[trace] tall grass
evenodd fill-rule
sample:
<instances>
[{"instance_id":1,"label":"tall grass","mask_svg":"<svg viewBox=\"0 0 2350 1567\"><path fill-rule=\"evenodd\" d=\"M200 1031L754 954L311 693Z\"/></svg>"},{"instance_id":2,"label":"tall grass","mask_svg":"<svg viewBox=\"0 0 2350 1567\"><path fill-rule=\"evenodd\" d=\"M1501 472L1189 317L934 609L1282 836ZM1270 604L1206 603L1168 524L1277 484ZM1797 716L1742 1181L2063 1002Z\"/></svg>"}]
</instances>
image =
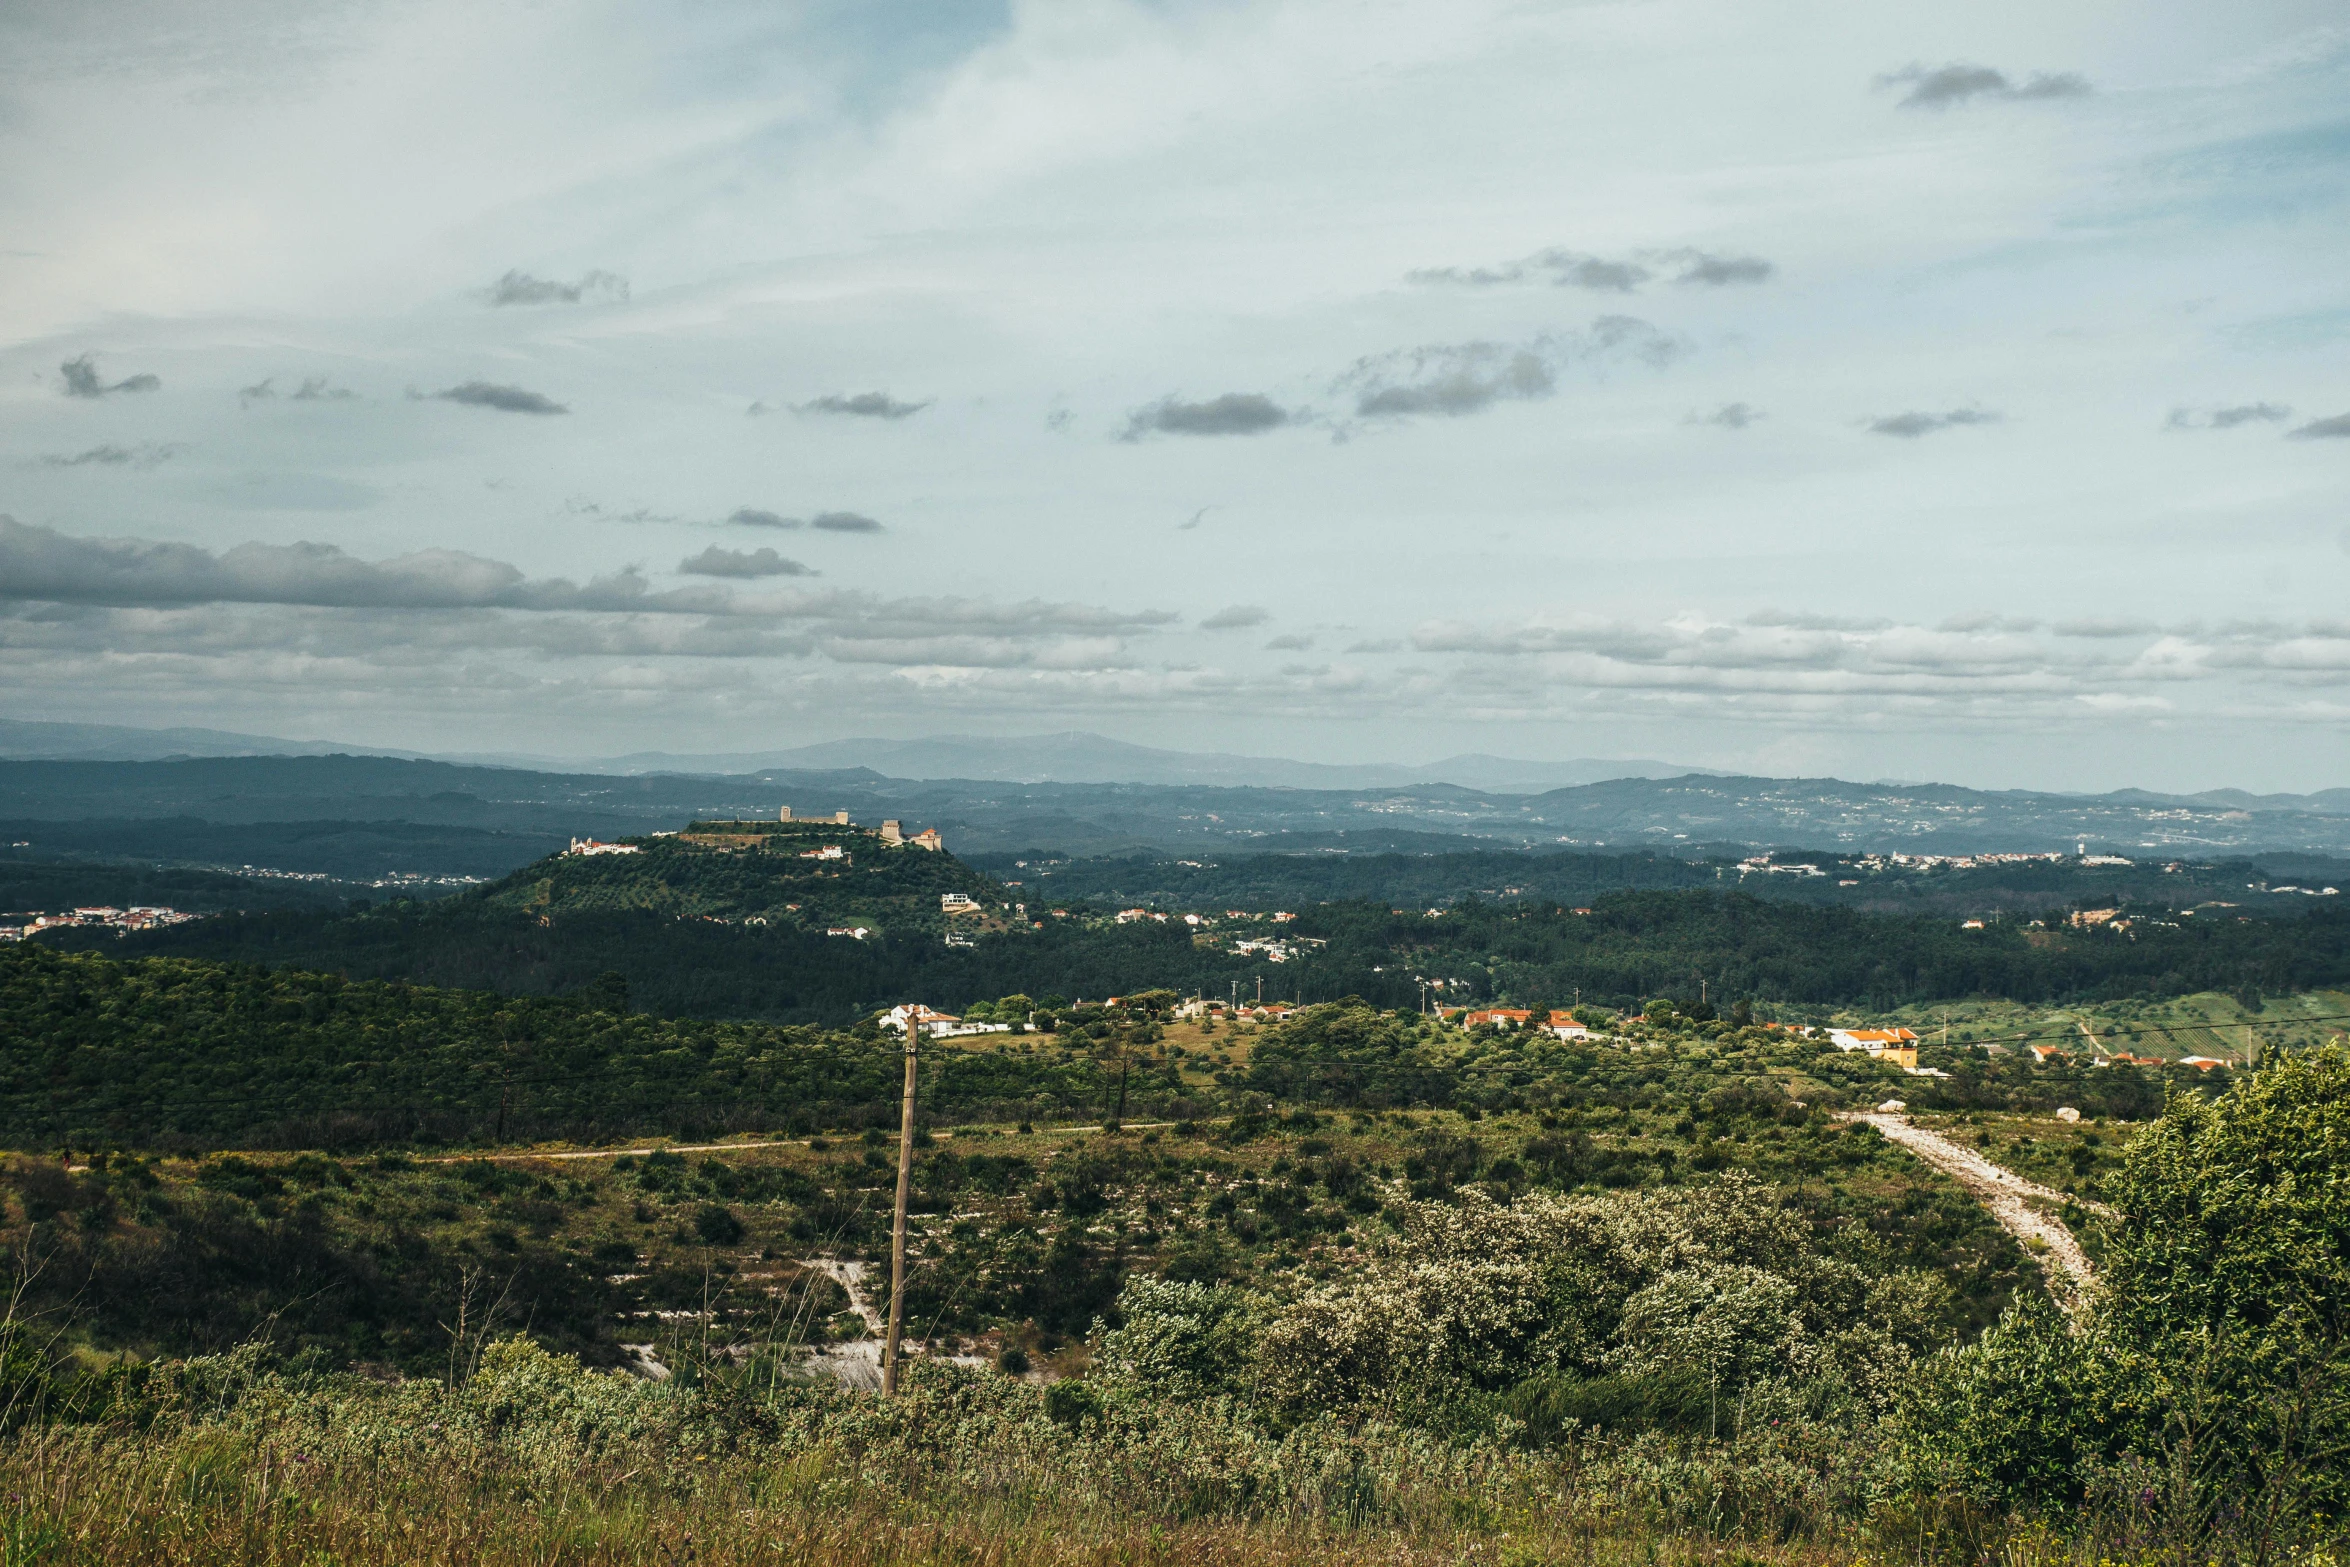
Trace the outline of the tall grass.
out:
<instances>
[{"instance_id":1,"label":"tall grass","mask_svg":"<svg viewBox=\"0 0 2350 1567\"><path fill-rule=\"evenodd\" d=\"M1544 1457L1392 1430L1303 1429L1275 1437L1213 1405L1096 1411L1069 1425L1051 1419L1039 1391L1000 1377L923 1366L907 1397L889 1403L824 1387L662 1389L590 1372L517 1340L493 1346L464 1386L272 1374L250 1353L158 1368L86 1423L34 1426L0 1446L0 1563L642 1563L1384 1563L1715 1562L1731 1536L1774 1540L1765 1555L1793 1566L1851 1560L1849 1530L1815 1527L1816 1477L1790 1463L1774 1495L1672 1462L1599 1463L1597 1448Z\"/></svg>"},{"instance_id":2,"label":"tall grass","mask_svg":"<svg viewBox=\"0 0 2350 1567\"><path fill-rule=\"evenodd\" d=\"M908 1474L902 1487L839 1483L830 1454L704 1456L648 1470L635 1452L584 1459L562 1473L479 1449L436 1462L412 1453L375 1459L324 1458L246 1436L190 1429L165 1435L83 1431L24 1438L0 1454L0 1558L7 1562L246 1563L604 1563L1017 1564L1033 1563L1240 1564L1491 1562L1501 1567L1554 1563L1721 1563L1725 1547L1708 1537L1610 1529L1604 1516L1561 1505L1367 1519L1289 1511L1186 1518L1171 1515L1158 1498L1057 1497L1038 1487L992 1491ZM1849 1542L1812 1539L1730 1555L1800 1567L1852 1560Z\"/></svg>"},{"instance_id":3,"label":"tall grass","mask_svg":"<svg viewBox=\"0 0 2350 1567\"><path fill-rule=\"evenodd\" d=\"M510 1340L488 1346L470 1380L386 1382L268 1370L257 1351L151 1367L75 1420L33 1424L0 1444L0 1567L53 1563L483 1564L932 1564L1160 1564L1177 1567L1472 1563L1501 1567L1845 1567L1861 1558L1974 1567L2089 1567L2117 1541L2094 1527L1929 1513L1875 1491L1879 1462L1864 1435L1786 1425L1726 1438L1582 1438L1539 1452L1373 1425L1269 1431L1215 1400L1102 1406L1056 1421L1041 1390L996 1375L916 1364L907 1396L888 1402L822 1385L646 1386ZM2140 1537L2128 1560L2177 1557Z\"/></svg>"}]
</instances>

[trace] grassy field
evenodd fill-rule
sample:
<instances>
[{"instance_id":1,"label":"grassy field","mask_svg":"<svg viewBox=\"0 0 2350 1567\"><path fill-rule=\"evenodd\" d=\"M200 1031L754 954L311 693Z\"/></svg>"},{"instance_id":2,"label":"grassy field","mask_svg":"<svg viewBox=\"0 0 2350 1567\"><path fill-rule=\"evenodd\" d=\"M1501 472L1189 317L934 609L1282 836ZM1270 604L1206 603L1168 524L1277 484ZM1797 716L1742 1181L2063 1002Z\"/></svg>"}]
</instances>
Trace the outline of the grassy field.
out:
<instances>
[{"instance_id":1,"label":"grassy field","mask_svg":"<svg viewBox=\"0 0 2350 1567\"><path fill-rule=\"evenodd\" d=\"M1994 1040L2011 1051L2027 1040L2105 1055L2121 1052L2167 1061L2200 1055L2239 1063L2259 1048L2315 1045L2350 1030L2350 991L2323 989L2286 996L2261 997L2255 1010L2233 995L2207 991L2181 997L2058 1006L1982 1000L1900 1008L1882 1015L1824 1011L1798 1019L1845 1026L1896 1023L1938 1042L1946 1028L1952 1045Z\"/></svg>"}]
</instances>

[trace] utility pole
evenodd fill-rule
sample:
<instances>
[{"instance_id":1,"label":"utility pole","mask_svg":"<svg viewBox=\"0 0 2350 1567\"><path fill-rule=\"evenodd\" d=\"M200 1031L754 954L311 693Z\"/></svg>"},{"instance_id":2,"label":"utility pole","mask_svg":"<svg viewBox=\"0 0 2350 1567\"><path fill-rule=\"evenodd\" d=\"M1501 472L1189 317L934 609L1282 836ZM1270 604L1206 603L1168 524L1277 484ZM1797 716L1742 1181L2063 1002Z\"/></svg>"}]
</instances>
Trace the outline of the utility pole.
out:
<instances>
[{"instance_id":1,"label":"utility pole","mask_svg":"<svg viewBox=\"0 0 2350 1567\"><path fill-rule=\"evenodd\" d=\"M899 1159L893 1218L891 1283L892 1290L883 1365L883 1397L894 1397L897 1391L906 1281L906 1242L916 1098L916 1072L919 1038L927 1008L916 1007L907 1019L904 1052L904 1078Z\"/></svg>"}]
</instances>

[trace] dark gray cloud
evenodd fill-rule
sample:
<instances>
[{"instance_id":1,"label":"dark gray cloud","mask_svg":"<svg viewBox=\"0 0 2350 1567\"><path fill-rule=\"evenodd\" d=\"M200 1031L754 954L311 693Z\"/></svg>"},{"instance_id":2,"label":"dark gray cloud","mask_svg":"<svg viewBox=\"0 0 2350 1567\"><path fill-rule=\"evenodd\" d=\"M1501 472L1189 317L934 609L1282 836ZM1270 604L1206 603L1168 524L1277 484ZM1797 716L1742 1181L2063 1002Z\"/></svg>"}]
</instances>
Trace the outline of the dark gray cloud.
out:
<instances>
[{"instance_id":1,"label":"dark gray cloud","mask_svg":"<svg viewBox=\"0 0 2350 1567\"><path fill-rule=\"evenodd\" d=\"M391 560L365 561L323 544L245 545L219 552L145 539L79 539L0 516L0 647L69 650L93 660L156 652L184 658L198 686L258 677L296 657L315 661L308 679L357 681L374 690L406 671L433 669L484 696L544 689L538 660L609 657L697 662L653 680L681 698L708 694L708 660L824 656L842 663L1021 668L1066 674L1134 667L1127 641L1175 621L1171 613L1032 599L1014 602L956 597L897 599L794 581L695 581L656 593L633 568L593 581L529 580L511 564L453 551L427 551ZM738 574L785 576L759 550L746 557L683 563ZM500 662L501 656L526 655L531 669Z\"/></svg>"},{"instance_id":2,"label":"dark gray cloud","mask_svg":"<svg viewBox=\"0 0 2350 1567\"><path fill-rule=\"evenodd\" d=\"M2172 429L2207 429L2224 430L2255 423L2281 423L2291 416L2292 410L2283 404L2259 403L2197 409L2181 407L2172 409L2165 426Z\"/></svg>"},{"instance_id":3,"label":"dark gray cloud","mask_svg":"<svg viewBox=\"0 0 2350 1567\"><path fill-rule=\"evenodd\" d=\"M1296 634L1286 634L1270 639L1264 646L1266 650L1283 651L1302 651L1310 649L1313 645L1313 637Z\"/></svg>"},{"instance_id":4,"label":"dark gray cloud","mask_svg":"<svg viewBox=\"0 0 2350 1567\"><path fill-rule=\"evenodd\" d=\"M71 455L46 455L38 459L42 466L57 468L95 466L152 468L170 459L180 448L167 444L144 443L134 447L102 444Z\"/></svg>"},{"instance_id":5,"label":"dark gray cloud","mask_svg":"<svg viewBox=\"0 0 2350 1567\"><path fill-rule=\"evenodd\" d=\"M2290 432L2288 438L2303 439L2350 438L2350 412L2306 423Z\"/></svg>"},{"instance_id":6,"label":"dark gray cloud","mask_svg":"<svg viewBox=\"0 0 2350 1567\"><path fill-rule=\"evenodd\" d=\"M1703 415L1692 414L1687 422L1735 430L1744 429L1766 417L1765 412L1745 402L1735 402L1722 405L1711 412Z\"/></svg>"},{"instance_id":7,"label":"dark gray cloud","mask_svg":"<svg viewBox=\"0 0 2350 1567\"><path fill-rule=\"evenodd\" d=\"M1199 624L1201 629L1214 631L1252 628L1264 624L1271 618L1268 610L1256 605L1234 605L1207 616Z\"/></svg>"},{"instance_id":8,"label":"dark gray cloud","mask_svg":"<svg viewBox=\"0 0 2350 1567\"><path fill-rule=\"evenodd\" d=\"M885 531L883 524L870 516L848 511L826 511L807 519L788 516L767 509L746 507L738 509L726 519L728 525L784 530L811 528L822 531L844 533L876 533Z\"/></svg>"},{"instance_id":9,"label":"dark gray cloud","mask_svg":"<svg viewBox=\"0 0 2350 1567\"><path fill-rule=\"evenodd\" d=\"M1687 249L1667 253L1665 258L1682 268L1672 280L1678 285L1716 287L1763 283L1775 274L1775 264L1759 257Z\"/></svg>"},{"instance_id":10,"label":"dark gray cloud","mask_svg":"<svg viewBox=\"0 0 2350 1567\"><path fill-rule=\"evenodd\" d=\"M1578 287L1597 291L1632 292L1652 276L1647 269L1635 263L1592 256L1567 256L1546 254L1541 260L1551 269L1553 285Z\"/></svg>"},{"instance_id":11,"label":"dark gray cloud","mask_svg":"<svg viewBox=\"0 0 2350 1567\"><path fill-rule=\"evenodd\" d=\"M1132 443L1149 434L1200 436L1257 435L1291 422L1296 416L1260 393L1228 393L1202 401L1189 403L1171 395L1132 413L1121 439Z\"/></svg>"},{"instance_id":12,"label":"dark gray cloud","mask_svg":"<svg viewBox=\"0 0 2350 1567\"><path fill-rule=\"evenodd\" d=\"M1975 409L1955 409L1941 412L1910 410L1896 415L1876 417L1868 421L1866 428L1872 433L1906 439L1914 439L1949 428L1987 425L2001 422L2002 416L1995 411Z\"/></svg>"},{"instance_id":13,"label":"dark gray cloud","mask_svg":"<svg viewBox=\"0 0 2350 1567\"><path fill-rule=\"evenodd\" d=\"M1491 343L1422 347L1403 360L1367 372L1357 400L1357 413L1369 418L1430 414L1457 416L1479 412L1500 400L1531 400L1547 397L1555 390L1556 376L1546 355L1538 349Z\"/></svg>"},{"instance_id":14,"label":"dark gray cloud","mask_svg":"<svg viewBox=\"0 0 2350 1567\"><path fill-rule=\"evenodd\" d=\"M1878 88L1908 87L1898 105L1911 108L1944 109L1979 99L2003 101L2039 101L2084 97L2093 92L2089 83L2076 73L2036 73L2018 83L1990 66L1955 63L1933 68L1915 64L1876 78Z\"/></svg>"},{"instance_id":15,"label":"dark gray cloud","mask_svg":"<svg viewBox=\"0 0 2350 1567\"><path fill-rule=\"evenodd\" d=\"M1482 287L1538 281L1561 287L1574 287L1606 292L1632 292L1654 275L1647 268L1631 260L1607 258L1553 246L1515 262L1471 268L1452 267L1417 270L1407 274L1407 282Z\"/></svg>"},{"instance_id":16,"label":"dark gray cloud","mask_svg":"<svg viewBox=\"0 0 2350 1567\"><path fill-rule=\"evenodd\" d=\"M539 415L568 414L569 408L541 394L518 387L475 380L431 394L434 399L503 411Z\"/></svg>"},{"instance_id":17,"label":"dark gray cloud","mask_svg":"<svg viewBox=\"0 0 2350 1567\"><path fill-rule=\"evenodd\" d=\"M1604 257L1555 246L1514 262L1494 266L1424 269L1407 273L1407 282L1482 287L1535 282L1607 292L1632 293L1657 275L1655 268L1669 269L1673 283L1701 287L1761 283L1775 274L1775 264L1759 257L1686 248L1636 252L1637 259Z\"/></svg>"},{"instance_id":18,"label":"dark gray cloud","mask_svg":"<svg viewBox=\"0 0 2350 1567\"><path fill-rule=\"evenodd\" d=\"M1614 315L1598 318L1584 334L1545 335L1522 345L1485 341L1420 347L1359 360L1336 384L1356 397L1356 413L1369 419L1430 415L1456 417L1481 412L1502 401L1540 400L1555 391L1558 373L1570 363L1632 357L1659 367L1680 354L1681 341L1636 317Z\"/></svg>"},{"instance_id":19,"label":"dark gray cloud","mask_svg":"<svg viewBox=\"0 0 2350 1567\"><path fill-rule=\"evenodd\" d=\"M642 577L629 570L580 586L564 580L530 581L513 565L455 551L431 550L379 562L366 562L325 544L241 545L217 554L192 545L132 539L84 539L0 516L0 598L120 606L240 603L419 609L478 608L724 612L731 606L703 595L649 593Z\"/></svg>"},{"instance_id":20,"label":"dark gray cloud","mask_svg":"<svg viewBox=\"0 0 2350 1567\"><path fill-rule=\"evenodd\" d=\"M591 270L574 282L540 278L519 270L510 270L484 291L487 302L494 307L561 303L574 304L587 300L622 302L629 298L629 285L626 279L602 270Z\"/></svg>"},{"instance_id":21,"label":"dark gray cloud","mask_svg":"<svg viewBox=\"0 0 2350 1567\"><path fill-rule=\"evenodd\" d=\"M677 569L681 574L723 578L750 579L784 576L805 576L814 574L810 568L798 561L782 557L770 546L747 552L728 550L712 545L699 554L682 561Z\"/></svg>"},{"instance_id":22,"label":"dark gray cloud","mask_svg":"<svg viewBox=\"0 0 2350 1567\"><path fill-rule=\"evenodd\" d=\"M327 377L310 377L303 380L295 391L285 396L292 401L339 401L356 400L357 394L351 390L332 386ZM277 399L279 395L274 386L274 376L240 390L238 394L241 405Z\"/></svg>"},{"instance_id":23,"label":"dark gray cloud","mask_svg":"<svg viewBox=\"0 0 2350 1567\"><path fill-rule=\"evenodd\" d=\"M156 375L144 373L133 375L121 381L110 384L105 383L97 370L94 355L84 354L59 365L66 396L93 399L116 393L139 393L157 391L162 383Z\"/></svg>"},{"instance_id":24,"label":"dark gray cloud","mask_svg":"<svg viewBox=\"0 0 2350 1567\"><path fill-rule=\"evenodd\" d=\"M851 395L839 394L826 395L794 406L794 411L801 414L825 414L891 420L905 419L932 405L930 400L915 402L898 401L882 390Z\"/></svg>"}]
</instances>

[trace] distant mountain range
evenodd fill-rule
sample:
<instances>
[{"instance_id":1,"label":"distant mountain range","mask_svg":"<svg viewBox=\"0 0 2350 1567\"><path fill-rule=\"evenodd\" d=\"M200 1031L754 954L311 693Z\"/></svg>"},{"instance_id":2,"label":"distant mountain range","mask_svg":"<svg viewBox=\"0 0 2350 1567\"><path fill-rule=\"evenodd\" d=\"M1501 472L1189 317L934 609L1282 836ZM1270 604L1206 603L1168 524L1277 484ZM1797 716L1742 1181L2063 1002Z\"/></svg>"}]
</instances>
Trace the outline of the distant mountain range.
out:
<instances>
[{"instance_id":1,"label":"distant mountain range","mask_svg":"<svg viewBox=\"0 0 2350 1567\"><path fill-rule=\"evenodd\" d=\"M545 840L669 830L692 818L850 813L853 820L939 827L958 852L1058 855L1439 852L1466 848L1639 849L1687 855L1766 848L1965 854L1999 851L2116 853L2135 858L2213 859L2259 852L2350 853L2350 790L2303 797L2178 797L2131 791L2092 797L1808 780L1698 776L1620 779L1531 793L1486 792L1449 784L1354 789L891 778L866 768L827 771L771 769L745 774L547 772L405 758L330 755L0 762L0 845L26 843L23 853L160 857L176 841L182 863L301 870L298 853L335 851L334 872L494 873L534 857ZM382 824L433 826L437 834L386 834Z\"/></svg>"},{"instance_id":2,"label":"distant mountain range","mask_svg":"<svg viewBox=\"0 0 2350 1567\"><path fill-rule=\"evenodd\" d=\"M561 758L525 753L432 753L189 728L153 729L72 723L0 720L0 759L148 761L187 757L358 755L401 757L565 773L739 775L772 770L831 772L863 768L895 778L1030 782L1171 784L1334 789L1387 788L1443 782L1491 792L1534 792L1625 777L1662 778L1709 771L1681 764L1645 759L1539 762L1469 753L1426 765L1328 764L1220 753L1191 753L1137 745L1081 731L1021 737L939 736L912 740L846 739L781 750L720 753L639 752L611 758Z\"/></svg>"},{"instance_id":3,"label":"distant mountain range","mask_svg":"<svg viewBox=\"0 0 2350 1567\"><path fill-rule=\"evenodd\" d=\"M82 723L0 719L0 759L151 761L179 757L362 755L367 756L414 756L418 753L324 741L301 741L200 728L158 729Z\"/></svg>"},{"instance_id":4,"label":"distant mountain range","mask_svg":"<svg viewBox=\"0 0 2350 1567\"><path fill-rule=\"evenodd\" d=\"M293 869L297 846L337 844L338 875L365 869L481 874L532 858L548 838L658 831L695 816L833 813L941 827L957 851L1097 855L1109 853L1432 852L1463 848L1651 848L1678 854L1767 847L1950 854L2017 851L2208 859L2259 852L2350 853L2350 788L2281 796L2225 790L2187 796L2128 790L2093 796L1813 779L1638 774L1541 787L1477 788L1432 775L1603 767L1465 758L1421 768L1353 768L1152 750L1079 734L1020 741L843 742L782 753L798 764L727 771L767 755L618 758L607 764L538 768L348 752L260 753L265 737L59 725L0 726L0 828L33 849L91 855L113 841L121 854L149 860L170 840L187 844L186 862ZM120 752L187 742L193 736L236 753L121 760ZM389 822L449 829L420 837L358 826ZM21 759L24 748L56 745L68 759ZM295 824L346 823L328 835ZM838 766L859 755L891 766ZM1249 783L1254 768L1279 781ZM418 865L385 863L414 852Z\"/></svg>"},{"instance_id":5,"label":"distant mountain range","mask_svg":"<svg viewBox=\"0 0 2350 1567\"><path fill-rule=\"evenodd\" d=\"M1315 763L1224 753L1192 753L1136 745L1081 731L1024 737L942 736L915 740L849 739L780 751L706 755L638 753L595 763L596 769L627 773L666 772L737 774L772 770L827 771L866 768L887 776L915 780L962 779L1011 782L1106 783L1326 789L1392 788L1444 783L1490 792L1535 792L1619 778L1663 778L1708 771L1684 765L1643 759L1537 762L1468 753L1425 765Z\"/></svg>"}]
</instances>

